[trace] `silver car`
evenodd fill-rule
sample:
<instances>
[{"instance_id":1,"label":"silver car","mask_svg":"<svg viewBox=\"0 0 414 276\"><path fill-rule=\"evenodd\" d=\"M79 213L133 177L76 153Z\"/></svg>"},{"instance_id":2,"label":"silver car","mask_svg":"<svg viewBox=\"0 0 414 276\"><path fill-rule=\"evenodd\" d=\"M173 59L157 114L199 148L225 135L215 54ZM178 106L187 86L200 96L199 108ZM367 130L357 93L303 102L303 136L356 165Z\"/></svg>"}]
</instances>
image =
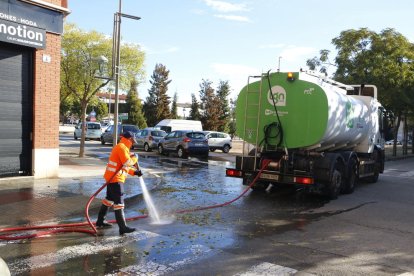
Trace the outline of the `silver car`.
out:
<instances>
[{"instance_id":1,"label":"silver car","mask_svg":"<svg viewBox=\"0 0 414 276\"><path fill-rule=\"evenodd\" d=\"M100 140L102 132L101 129L101 124L98 122L86 122L85 135L85 139L89 140L90 139ZM76 140L79 138L81 138L82 130L82 123L79 123L79 124L75 126L74 135L74 139Z\"/></svg>"},{"instance_id":2,"label":"silver car","mask_svg":"<svg viewBox=\"0 0 414 276\"><path fill-rule=\"evenodd\" d=\"M153 128L146 128L142 130L141 130L136 134L135 138L137 143L135 145L134 143L134 148L143 149L147 152L154 150L152 149L157 149L158 145L158 144L163 137L167 135L168 134L164 131L159 129Z\"/></svg>"},{"instance_id":3,"label":"silver car","mask_svg":"<svg viewBox=\"0 0 414 276\"><path fill-rule=\"evenodd\" d=\"M232 147L232 140L229 134L221 132L211 131L203 131L203 132L208 140L208 143L210 151L213 152L218 149L222 150L224 153L228 153Z\"/></svg>"}]
</instances>

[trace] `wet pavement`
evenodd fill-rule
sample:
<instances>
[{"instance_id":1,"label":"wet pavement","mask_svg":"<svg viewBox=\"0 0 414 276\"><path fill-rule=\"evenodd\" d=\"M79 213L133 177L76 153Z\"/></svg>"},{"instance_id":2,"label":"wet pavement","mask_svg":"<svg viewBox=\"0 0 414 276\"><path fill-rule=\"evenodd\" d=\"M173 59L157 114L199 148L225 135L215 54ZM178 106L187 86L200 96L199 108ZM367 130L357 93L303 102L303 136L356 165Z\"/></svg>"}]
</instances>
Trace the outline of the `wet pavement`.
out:
<instances>
[{"instance_id":1,"label":"wet pavement","mask_svg":"<svg viewBox=\"0 0 414 276\"><path fill-rule=\"evenodd\" d=\"M289 189L276 189L270 194L247 193L243 198L224 208L218 208L195 212L176 214L176 210L184 210L224 203L237 197L245 188L239 179L225 177L225 168L232 164L222 160L184 160L143 154L140 160L145 182L162 217L168 218L171 223L163 225L153 224L150 218L131 221L129 225L137 228L136 232L120 237L116 226L100 231L97 237L79 233L58 234L30 240L0 241L0 257L4 259L13 275L194 275L219 275L232 275L233 271L252 272L274 272L269 275L293 274L298 271L286 267L274 266L272 259L258 265L256 259L242 260L234 257L250 251L258 257L269 249L269 243L275 235L292 235L291 233L306 233L305 229L318 221L329 219L372 205L373 201L366 201L348 208L334 209L326 208L328 200ZM31 178L5 179L0 180L0 228L28 225L60 224L85 221L83 214L86 203L91 195L103 185L102 173L105 167L105 160L93 157L79 158L71 153L64 153L60 161L60 179L35 179ZM138 179L130 176L125 185L127 217L135 217L147 213ZM104 191L91 204L90 213L94 221ZM197 263L206 261L216 273L198 271ZM184 266L189 266L186 274L179 270ZM282 246L279 240L273 240L272 245ZM392 275L390 269L379 275ZM234 259L229 268L228 259ZM113 220L113 212L107 216ZM263 249L257 251L257 245ZM275 270L282 274L274 274Z\"/></svg>"}]
</instances>

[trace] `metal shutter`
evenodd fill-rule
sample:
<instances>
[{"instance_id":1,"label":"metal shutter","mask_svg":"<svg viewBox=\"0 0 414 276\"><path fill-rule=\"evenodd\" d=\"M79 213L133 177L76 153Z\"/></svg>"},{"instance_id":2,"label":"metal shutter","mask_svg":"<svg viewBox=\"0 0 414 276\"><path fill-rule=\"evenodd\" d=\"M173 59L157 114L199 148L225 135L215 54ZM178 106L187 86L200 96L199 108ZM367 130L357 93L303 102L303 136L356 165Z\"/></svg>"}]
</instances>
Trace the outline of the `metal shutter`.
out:
<instances>
[{"instance_id":1,"label":"metal shutter","mask_svg":"<svg viewBox=\"0 0 414 276\"><path fill-rule=\"evenodd\" d=\"M23 175L31 175L32 149L31 135L33 123L32 71L32 56L33 50L30 48L0 42L0 177Z\"/></svg>"}]
</instances>

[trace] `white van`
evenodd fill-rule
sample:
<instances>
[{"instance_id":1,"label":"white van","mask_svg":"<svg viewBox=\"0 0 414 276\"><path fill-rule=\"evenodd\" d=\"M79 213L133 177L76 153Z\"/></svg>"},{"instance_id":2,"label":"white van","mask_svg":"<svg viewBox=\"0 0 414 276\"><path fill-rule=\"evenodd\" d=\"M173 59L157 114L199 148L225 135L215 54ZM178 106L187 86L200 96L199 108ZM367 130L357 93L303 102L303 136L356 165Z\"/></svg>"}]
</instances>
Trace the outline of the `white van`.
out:
<instances>
[{"instance_id":1,"label":"white van","mask_svg":"<svg viewBox=\"0 0 414 276\"><path fill-rule=\"evenodd\" d=\"M161 121L154 127L163 130L168 133L169 133L176 130L186 130L203 131L201 121L191 120L170 119L165 119Z\"/></svg>"}]
</instances>

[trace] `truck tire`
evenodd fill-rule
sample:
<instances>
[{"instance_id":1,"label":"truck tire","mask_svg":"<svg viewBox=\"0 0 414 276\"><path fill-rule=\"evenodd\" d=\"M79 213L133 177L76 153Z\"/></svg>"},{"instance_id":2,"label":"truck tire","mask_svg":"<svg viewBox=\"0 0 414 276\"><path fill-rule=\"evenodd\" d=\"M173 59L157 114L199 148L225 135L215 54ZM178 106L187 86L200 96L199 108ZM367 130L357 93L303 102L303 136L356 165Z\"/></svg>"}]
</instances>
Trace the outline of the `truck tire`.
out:
<instances>
[{"instance_id":1,"label":"truck tire","mask_svg":"<svg viewBox=\"0 0 414 276\"><path fill-rule=\"evenodd\" d=\"M330 180L327 184L325 188L325 194L328 198L332 200L337 199L342 187L343 178L343 174L341 172L339 163L336 161Z\"/></svg>"},{"instance_id":2,"label":"truck tire","mask_svg":"<svg viewBox=\"0 0 414 276\"><path fill-rule=\"evenodd\" d=\"M351 158L351 160L349 161L347 169L348 171L347 177L344 182L341 191L344 194L349 194L353 193L356 185L358 181L358 162L355 158Z\"/></svg>"},{"instance_id":3,"label":"truck tire","mask_svg":"<svg viewBox=\"0 0 414 276\"><path fill-rule=\"evenodd\" d=\"M365 180L369 183L376 183L378 180L380 171L380 167L381 165L379 159L379 154L377 150L374 150L373 155L373 159L375 160L374 169L374 175L365 178Z\"/></svg>"}]
</instances>

